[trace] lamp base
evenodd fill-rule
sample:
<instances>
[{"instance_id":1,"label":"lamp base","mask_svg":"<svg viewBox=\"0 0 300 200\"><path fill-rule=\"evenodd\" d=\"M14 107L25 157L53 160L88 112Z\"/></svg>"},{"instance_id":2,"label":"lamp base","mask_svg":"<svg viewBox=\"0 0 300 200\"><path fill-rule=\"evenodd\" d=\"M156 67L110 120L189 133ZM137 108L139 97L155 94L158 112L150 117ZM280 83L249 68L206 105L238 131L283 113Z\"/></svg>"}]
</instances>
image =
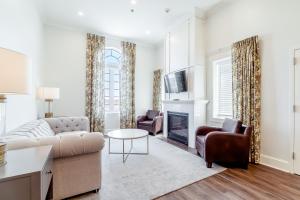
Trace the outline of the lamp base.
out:
<instances>
[{"instance_id":1,"label":"lamp base","mask_svg":"<svg viewBox=\"0 0 300 200\"><path fill-rule=\"evenodd\" d=\"M6 103L6 101L7 99L5 95L1 94L0 95L0 103Z\"/></svg>"},{"instance_id":2,"label":"lamp base","mask_svg":"<svg viewBox=\"0 0 300 200\"><path fill-rule=\"evenodd\" d=\"M0 93L0 136L3 136L5 134L6 130L5 126L6 124L6 101L7 99L5 95L1 95Z\"/></svg>"},{"instance_id":3,"label":"lamp base","mask_svg":"<svg viewBox=\"0 0 300 200\"><path fill-rule=\"evenodd\" d=\"M48 104L48 111L49 112L45 113L45 118L52 118L53 117L53 113L51 111L51 104L53 101L53 99L45 99L45 100Z\"/></svg>"},{"instance_id":4,"label":"lamp base","mask_svg":"<svg viewBox=\"0 0 300 200\"><path fill-rule=\"evenodd\" d=\"M45 113L45 118L53 118L53 113L51 112L47 112L49 113Z\"/></svg>"},{"instance_id":5,"label":"lamp base","mask_svg":"<svg viewBox=\"0 0 300 200\"><path fill-rule=\"evenodd\" d=\"M4 163L0 163L0 167L5 166L7 163L7 161L2 162Z\"/></svg>"}]
</instances>

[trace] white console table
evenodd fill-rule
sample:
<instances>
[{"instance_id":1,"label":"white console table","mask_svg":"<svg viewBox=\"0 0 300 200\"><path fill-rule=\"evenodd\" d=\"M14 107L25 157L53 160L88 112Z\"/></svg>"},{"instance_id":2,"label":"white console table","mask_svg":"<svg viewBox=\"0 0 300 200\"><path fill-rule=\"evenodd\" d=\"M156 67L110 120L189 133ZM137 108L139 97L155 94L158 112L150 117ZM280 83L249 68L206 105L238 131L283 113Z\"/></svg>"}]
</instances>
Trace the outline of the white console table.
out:
<instances>
[{"instance_id":1,"label":"white console table","mask_svg":"<svg viewBox=\"0 0 300 200\"><path fill-rule=\"evenodd\" d=\"M27 148L23 149L13 150L7 151L6 160L7 164L1 167L0 168L0 199L11 200L42 200L46 199L48 192L53 193L48 189L51 188L52 172L52 146L41 146L39 147Z\"/></svg>"}]
</instances>

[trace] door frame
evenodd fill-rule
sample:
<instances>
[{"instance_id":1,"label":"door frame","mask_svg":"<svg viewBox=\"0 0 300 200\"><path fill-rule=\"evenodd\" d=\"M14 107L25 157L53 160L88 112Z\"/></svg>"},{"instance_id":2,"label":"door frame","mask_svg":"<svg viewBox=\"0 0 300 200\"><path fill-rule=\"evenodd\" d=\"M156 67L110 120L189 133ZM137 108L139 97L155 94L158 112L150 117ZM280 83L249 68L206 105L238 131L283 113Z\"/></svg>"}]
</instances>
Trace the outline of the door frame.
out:
<instances>
[{"instance_id":1,"label":"door frame","mask_svg":"<svg viewBox=\"0 0 300 200\"><path fill-rule=\"evenodd\" d=\"M295 161L292 157L295 147L295 115L293 105L294 107L295 101L295 59L295 54L297 50L300 50L300 43L299 45L294 47L290 49L289 58L290 56L289 71L289 91L290 89L289 96L289 132L290 132L289 136L290 149L289 147L290 156L288 160L290 164L290 172L294 174L295 172L294 166L295 162Z\"/></svg>"}]
</instances>

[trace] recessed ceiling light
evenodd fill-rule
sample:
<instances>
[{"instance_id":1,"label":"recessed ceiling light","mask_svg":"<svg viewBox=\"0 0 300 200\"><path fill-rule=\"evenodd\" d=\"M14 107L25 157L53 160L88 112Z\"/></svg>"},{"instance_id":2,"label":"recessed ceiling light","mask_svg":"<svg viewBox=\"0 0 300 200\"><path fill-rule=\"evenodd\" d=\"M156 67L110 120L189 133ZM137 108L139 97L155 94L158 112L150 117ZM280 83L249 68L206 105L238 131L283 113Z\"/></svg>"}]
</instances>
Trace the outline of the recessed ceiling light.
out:
<instances>
[{"instance_id":1,"label":"recessed ceiling light","mask_svg":"<svg viewBox=\"0 0 300 200\"><path fill-rule=\"evenodd\" d=\"M82 11L78 11L78 15L81 16L85 15L84 14Z\"/></svg>"},{"instance_id":2,"label":"recessed ceiling light","mask_svg":"<svg viewBox=\"0 0 300 200\"><path fill-rule=\"evenodd\" d=\"M136 0L132 0L129 2L133 5L136 5L137 3L137 1Z\"/></svg>"},{"instance_id":3,"label":"recessed ceiling light","mask_svg":"<svg viewBox=\"0 0 300 200\"><path fill-rule=\"evenodd\" d=\"M151 33L151 31L150 30L146 30L145 34L146 33L148 35L152 34Z\"/></svg>"}]
</instances>

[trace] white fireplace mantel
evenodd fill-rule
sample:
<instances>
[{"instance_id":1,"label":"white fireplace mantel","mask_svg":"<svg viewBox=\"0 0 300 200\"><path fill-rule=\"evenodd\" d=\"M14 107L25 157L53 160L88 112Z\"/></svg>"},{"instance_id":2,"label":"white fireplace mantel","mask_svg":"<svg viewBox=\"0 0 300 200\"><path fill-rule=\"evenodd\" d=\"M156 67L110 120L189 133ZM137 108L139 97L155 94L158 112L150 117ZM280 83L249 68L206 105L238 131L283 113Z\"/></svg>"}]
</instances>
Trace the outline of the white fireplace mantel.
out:
<instances>
[{"instance_id":1,"label":"white fireplace mantel","mask_svg":"<svg viewBox=\"0 0 300 200\"><path fill-rule=\"evenodd\" d=\"M209 101L205 99L200 99L198 100L163 100L163 102L162 100L163 104L194 104L196 102L200 103L207 104Z\"/></svg>"},{"instance_id":2,"label":"white fireplace mantel","mask_svg":"<svg viewBox=\"0 0 300 200\"><path fill-rule=\"evenodd\" d=\"M163 104L194 104L194 100L165 100L164 99Z\"/></svg>"}]
</instances>

